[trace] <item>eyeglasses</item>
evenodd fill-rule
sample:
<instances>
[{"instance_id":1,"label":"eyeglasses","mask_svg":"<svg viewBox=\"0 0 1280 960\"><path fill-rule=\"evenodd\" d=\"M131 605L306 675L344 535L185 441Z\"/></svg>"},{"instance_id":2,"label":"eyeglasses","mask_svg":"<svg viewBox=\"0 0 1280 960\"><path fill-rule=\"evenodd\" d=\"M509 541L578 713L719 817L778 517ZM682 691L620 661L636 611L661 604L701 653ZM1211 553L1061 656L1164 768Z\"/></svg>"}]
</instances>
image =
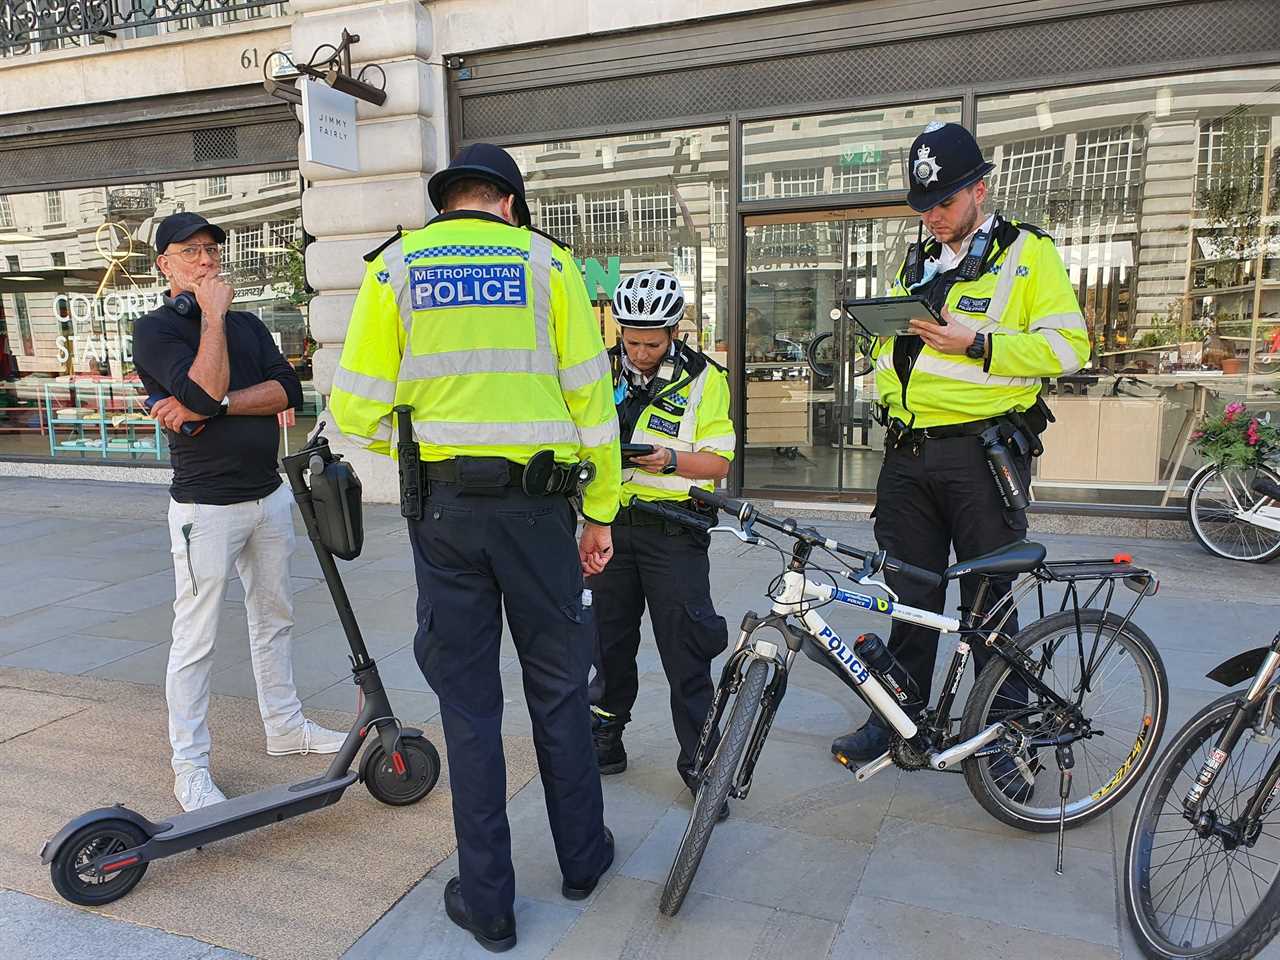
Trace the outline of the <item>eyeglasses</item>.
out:
<instances>
[{"instance_id":1,"label":"eyeglasses","mask_svg":"<svg viewBox=\"0 0 1280 960\"><path fill-rule=\"evenodd\" d=\"M212 261L221 261L222 249L221 244L213 243L206 244L192 244L178 248L174 253L185 262L191 264L198 262L203 254L207 254Z\"/></svg>"}]
</instances>

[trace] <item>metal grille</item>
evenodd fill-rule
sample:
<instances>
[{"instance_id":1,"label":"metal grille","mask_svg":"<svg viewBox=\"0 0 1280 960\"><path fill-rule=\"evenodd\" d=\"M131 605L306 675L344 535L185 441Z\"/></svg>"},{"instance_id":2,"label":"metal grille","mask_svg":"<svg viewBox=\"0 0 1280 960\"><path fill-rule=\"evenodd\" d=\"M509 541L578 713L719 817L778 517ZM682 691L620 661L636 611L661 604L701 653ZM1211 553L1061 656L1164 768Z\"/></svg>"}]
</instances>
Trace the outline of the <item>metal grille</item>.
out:
<instances>
[{"instance_id":1,"label":"metal grille","mask_svg":"<svg viewBox=\"0 0 1280 960\"><path fill-rule=\"evenodd\" d=\"M208 155L196 160L193 140L168 132L148 133L146 125L140 125L132 136L119 136L122 128L112 128L110 137L84 138L81 130L77 139L28 147L21 136L0 142L0 191L13 193L55 187L147 182L182 177L199 176L203 171L297 164L297 123L281 110L269 108L258 118L242 121L235 131L236 152L231 159Z\"/></svg>"},{"instance_id":2,"label":"metal grille","mask_svg":"<svg viewBox=\"0 0 1280 960\"><path fill-rule=\"evenodd\" d=\"M224 127L212 129L192 131L192 159L196 164L212 161L234 160L238 157L237 132L236 127Z\"/></svg>"},{"instance_id":3,"label":"metal grille","mask_svg":"<svg viewBox=\"0 0 1280 960\"><path fill-rule=\"evenodd\" d=\"M1212 0L1208 2L1155 7L912 40L790 57L506 92L468 96L465 81L457 84L462 103L463 140L527 137L540 140L547 132L564 130L566 118L572 118L576 129L657 122L688 115L693 103L702 116L934 89L942 77L950 87L1027 81L1044 77L1044 65L1051 64L1058 75L1080 75L1133 66L1137 50L1148 64L1181 64L1256 54L1260 61L1273 61L1280 46L1280 22L1273 0Z\"/></svg>"}]
</instances>

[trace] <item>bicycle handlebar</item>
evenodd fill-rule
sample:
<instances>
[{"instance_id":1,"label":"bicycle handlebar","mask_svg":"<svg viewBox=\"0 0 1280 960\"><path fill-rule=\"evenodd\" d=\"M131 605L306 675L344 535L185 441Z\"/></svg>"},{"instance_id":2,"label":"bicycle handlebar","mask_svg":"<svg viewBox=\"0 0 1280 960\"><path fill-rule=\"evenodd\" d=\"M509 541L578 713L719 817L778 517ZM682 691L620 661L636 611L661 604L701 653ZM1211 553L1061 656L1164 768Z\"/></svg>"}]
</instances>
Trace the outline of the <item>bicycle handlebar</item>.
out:
<instances>
[{"instance_id":1,"label":"bicycle handlebar","mask_svg":"<svg viewBox=\"0 0 1280 960\"><path fill-rule=\"evenodd\" d=\"M645 501L633 496L627 506L633 509L660 517L666 520L694 528L706 532L714 525L714 521L684 509L657 501Z\"/></svg>"},{"instance_id":2,"label":"bicycle handlebar","mask_svg":"<svg viewBox=\"0 0 1280 960\"><path fill-rule=\"evenodd\" d=\"M736 517L744 527L757 523L814 546L819 546L862 562L873 574L884 570L914 581L921 586L932 588L943 583L940 575L889 556L884 551L868 552L823 536L816 529L799 527L794 519L778 520L762 513L749 501L737 500L692 485L689 490L690 497L697 502L720 509Z\"/></svg>"}]
</instances>

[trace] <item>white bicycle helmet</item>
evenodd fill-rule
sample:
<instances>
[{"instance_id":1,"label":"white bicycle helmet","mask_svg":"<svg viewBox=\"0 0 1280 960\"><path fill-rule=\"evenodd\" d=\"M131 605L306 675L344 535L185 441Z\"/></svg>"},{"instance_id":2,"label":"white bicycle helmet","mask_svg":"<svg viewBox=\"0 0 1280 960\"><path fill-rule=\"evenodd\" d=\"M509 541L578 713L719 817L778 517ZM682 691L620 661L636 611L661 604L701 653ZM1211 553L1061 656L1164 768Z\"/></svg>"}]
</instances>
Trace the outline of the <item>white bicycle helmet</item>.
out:
<instances>
[{"instance_id":1,"label":"white bicycle helmet","mask_svg":"<svg viewBox=\"0 0 1280 960\"><path fill-rule=\"evenodd\" d=\"M612 311L614 317L622 327L649 329L673 327L678 324L683 316L685 303L684 292L677 277L668 272L650 269L628 276L619 283L612 299Z\"/></svg>"}]
</instances>

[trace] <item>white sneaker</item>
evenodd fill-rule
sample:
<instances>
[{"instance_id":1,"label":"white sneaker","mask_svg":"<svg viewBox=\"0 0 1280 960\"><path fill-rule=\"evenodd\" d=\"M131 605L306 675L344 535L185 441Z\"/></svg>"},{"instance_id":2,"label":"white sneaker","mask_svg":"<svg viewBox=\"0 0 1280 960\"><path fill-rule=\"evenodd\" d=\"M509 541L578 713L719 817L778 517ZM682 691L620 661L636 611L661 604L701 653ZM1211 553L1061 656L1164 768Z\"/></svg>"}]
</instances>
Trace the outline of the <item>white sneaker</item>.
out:
<instances>
[{"instance_id":1,"label":"white sneaker","mask_svg":"<svg viewBox=\"0 0 1280 960\"><path fill-rule=\"evenodd\" d=\"M174 790L175 796L186 813L226 800L225 796L213 782L207 768L197 767L176 776Z\"/></svg>"},{"instance_id":2,"label":"white sneaker","mask_svg":"<svg viewBox=\"0 0 1280 960\"><path fill-rule=\"evenodd\" d=\"M296 754L336 754L347 737L346 733L327 729L305 718L300 726L281 736L267 736L267 753L271 756L282 756Z\"/></svg>"}]
</instances>

